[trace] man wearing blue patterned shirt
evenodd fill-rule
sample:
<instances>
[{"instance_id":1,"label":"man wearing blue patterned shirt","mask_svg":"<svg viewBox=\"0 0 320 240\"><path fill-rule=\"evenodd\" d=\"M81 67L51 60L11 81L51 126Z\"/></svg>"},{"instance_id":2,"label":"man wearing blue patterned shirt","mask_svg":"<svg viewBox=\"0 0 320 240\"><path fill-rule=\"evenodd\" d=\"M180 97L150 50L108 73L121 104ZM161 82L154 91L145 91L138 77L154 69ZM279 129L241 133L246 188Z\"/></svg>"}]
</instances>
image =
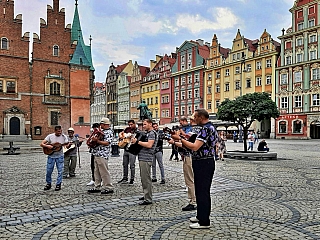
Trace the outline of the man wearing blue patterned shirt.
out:
<instances>
[{"instance_id":1,"label":"man wearing blue patterned shirt","mask_svg":"<svg viewBox=\"0 0 320 240\"><path fill-rule=\"evenodd\" d=\"M195 193L197 201L197 216L189 219L193 224L190 225L190 228L197 229L203 229L210 228L210 218L211 205L210 190L214 172L215 168L215 153L216 149L217 133L215 128L209 120L209 116L208 112L204 109L196 109L194 115L194 119L197 125L203 126L197 136L196 141L192 143L182 138L178 135L172 135L172 138L176 140L180 140L183 145L191 150L192 150L192 165L194 176Z\"/></svg>"},{"instance_id":2,"label":"man wearing blue patterned shirt","mask_svg":"<svg viewBox=\"0 0 320 240\"><path fill-rule=\"evenodd\" d=\"M100 123L100 127L104 134L103 139L101 140L97 138L92 138L92 141L98 142L98 146L92 149L92 153L94 156L94 166L95 188L87 190L90 193L94 193L101 192L101 194L109 194L114 192L108 165L108 160L110 156L111 151L111 143L113 139L113 132L110 128L110 120L107 118L102 118Z\"/></svg>"}]
</instances>

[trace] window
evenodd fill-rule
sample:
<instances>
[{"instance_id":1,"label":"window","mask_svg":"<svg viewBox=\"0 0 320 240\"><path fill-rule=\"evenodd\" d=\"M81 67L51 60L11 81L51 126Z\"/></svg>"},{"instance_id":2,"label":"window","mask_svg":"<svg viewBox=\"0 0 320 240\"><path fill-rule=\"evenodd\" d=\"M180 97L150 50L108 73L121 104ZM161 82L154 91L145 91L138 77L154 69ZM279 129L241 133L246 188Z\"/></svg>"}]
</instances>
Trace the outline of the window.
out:
<instances>
[{"instance_id":1,"label":"window","mask_svg":"<svg viewBox=\"0 0 320 240\"><path fill-rule=\"evenodd\" d=\"M195 82L199 82L199 75L197 74L195 74Z\"/></svg>"},{"instance_id":2,"label":"window","mask_svg":"<svg viewBox=\"0 0 320 240\"><path fill-rule=\"evenodd\" d=\"M302 97L300 96L295 96L295 107L298 108L302 107Z\"/></svg>"},{"instance_id":3,"label":"window","mask_svg":"<svg viewBox=\"0 0 320 240\"><path fill-rule=\"evenodd\" d=\"M308 11L309 13L309 15L315 13L315 8L316 7L313 6L309 7Z\"/></svg>"},{"instance_id":4,"label":"window","mask_svg":"<svg viewBox=\"0 0 320 240\"><path fill-rule=\"evenodd\" d=\"M281 100L281 108L288 108L288 97L282 97Z\"/></svg>"},{"instance_id":5,"label":"window","mask_svg":"<svg viewBox=\"0 0 320 240\"><path fill-rule=\"evenodd\" d=\"M185 61L185 57L183 56L181 56L181 63L184 63Z\"/></svg>"},{"instance_id":6,"label":"window","mask_svg":"<svg viewBox=\"0 0 320 240\"><path fill-rule=\"evenodd\" d=\"M302 80L302 72L300 71L296 72L294 72L294 82L301 82Z\"/></svg>"},{"instance_id":7,"label":"window","mask_svg":"<svg viewBox=\"0 0 320 240\"><path fill-rule=\"evenodd\" d=\"M239 74L240 72L240 67L238 65L235 69L236 74Z\"/></svg>"},{"instance_id":8,"label":"window","mask_svg":"<svg viewBox=\"0 0 320 240\"><path fill-rule=\"evenodd\" d=\"M199 98L199 89L194 89L194 96L195 98Z\"/></svg>"},{"instance_id":9,"label":"window","mask_svg":"<svg viewBox=\"0 0 320 240\"><path fill-rule=\"evenodd\" d=\"M246 69L246 71L251 71L251 64L247 64Z\"/></svg>"},{"instance_id":10,"label":"window","mask_svg":"<svg viewBox=\"0 0 320 240\"><path fill-rule=\"evenodd\" d=\"M313 43L317 41L315 33L314 35L311 35L310 38L310 43Z\"/></svg>"},{"instance_id":11,"label":"window","mask_svg":"<svg viewBox=\"0 0 320 240\"><path fill-rule=\"evenodd\" d=\"M58 82L54 82L50 84L50 95L60 95L60 84L56 83Z\"/></svg>"},{"instance_id":12,"label":"window","mask_svg":"<svg viewBox=\"0 0 320 240\"><path fill-rule=\"evenodd\" d=\"M233 54L233 60L236 60L236 54Z\"/></svg>"},{"instance_id":13,"label":"window","mask_svg":"<svg viewBox=\"0 0 320 240\"><path fill-rule=\"evenodd\" d=\"M190 74L188 77L188 84L192 84L192 76Z\"/></svg>"},{"instance_id":14,"label":"window","mask_svg":"<svg viewBox=\"0 0 320 240\"><path fill-rule=\"evenodd\" d=\"M293 122L293 133L302 133L302 121L298 119L294 121Z\"/></svg>"},{"instance_id":15,"label":"window","mask_svg":"<svg viewBox=\"0 0 320 240\"><path fill-rule=\"evenodd\" d=\"M262 77L257 77L256 80L256 86L261 86L262 85L261 78Z\"/></svg>"},{"instance_id":16,"label":"window","mask_svg":"<svg viewBox=\"0 0 320 240\"><path fill-rule=\"evenodd\" d=\"M181 100L185 100L185 91L181 91Z\"/></svg>"},{"instance_id":17,"label":"window","mask_svg":"<svg viewBox=\"0 0 320 240\"><path fill-rule=\"evenodd\" d=\"M218 108L220 104L220 100L216 100L216 108Z\"/></svg>"},{"instance_id":18,"label":"window","mask_svg":"<svg viewBox=\"0 0 320 240\"><path fill-rule=\"evenodd\" d=\"M59 56L59 46L55 45L54 47L53 45L53 56Z\"/></svg>"},{"instance_id":19,"label":"window","mask_svg":"<svg viewBox=\"0 0 320 240\"><path fill-rule=\"evenodd\" d=\"M1 39L1 49L5 49L8 50L9 48L9 42L7 38L3 37Z\"/></svg>"},{"instance_id":20,"label":"window","mask_svg":"<svg viewBox=\"0 0 320 240\"><path fill-rule=\"evenodd\" d=\"M158 97L155 97L155 104L158 104Z\"/></svg>"},{"instance_id":21,"label":"window","mask_svg":"<svg viewBox=\"0 0 320 240\"><path fill-rule=\"evenodd\" d=\"M212 80L212 74L208 74L208 80Z\"/></svg>"},{"instance_id":22,"label":"window","mask_svg":"<svg viewBox=\"0 0 320 240\"><path fill-rule=\"evenodd\" d=\"M185 85L185 77L182 77L181 80L181 85Z\"/></svg>"},{"instance_id":23,"label":"window","mask_svg":"<svg viewBox=\"0 0 320 240\"><path fill-rule=\"evenodd\" d=\"M225 86L225 91L229 91L230 89L229 83L226 83Z\"/></svg>"},{"instance_id":24,"label":"window","mask_svg":"<svg viewBox=\"0 0 320 240\"><path fill-rule=\"evenodd\" d=\"M50 118L51 122L51 125L58 125L58 112L56 111L52 111L50 112L51 114Z\"/></svg>"},{"instance_id":25,"label":"window","mask_svg":"<svg viewBox=\"0 0 320 240\"><path fill-rule=\"evenodd\" d=\"M285 121L279 121L279 133L286 133L287 131L287 122Z\"/></svg>"},{"instance_id":26,"label":"window","mask_svg":"<svg viewBox=\"0 0 320 240\"><path fill-rule=\"evenodd\" d=\"M297 46L302 46L303 44L303 39L302 38L298 38L297 41Z\"/></svg>"},{"instance_id":27,"label":"window","mask_svg":"<svg viewBox=\"0 0 320 240\"><path fill-rule=\"evenodd\" d=\"M231 70L227 69L225 71L225 76L230 76L230 71Z\"/></svg>"},{"instance_id":28,"label":"window","mask_svg":"<svg viewBox=\"0 0 320 240\"><path fill-rule=\"evenodd\" d=\"M272 84L272 80L271 75L267 75L269 76L266 76L266 85L268 85Z\"/></svg>"},{"instance_id":29,"label":"window","mask_svg":"<svg viewBox=\"0 0 320 240\"><path fill-rule=\"evenodd\" d=\"M320 104L320 94L313 94L312 97L312 105L315 106L319 106Z\"/></svg>"},{"instance_id":30,"label":"window","mask_svg":"<svg viewBox=\"0 0 320 240\"><path fill-rule=\"evenodd\" d=\"M236 81L235 84L235 88L236 90L240 90L240 81Z\"/></svg>"},{"instance_id":31,"label":"window","mask_svg":"<svg viewBox=\"0 0 320 240\"><path fill-rule=\"evenodd\" d=\"M185 66L183 65L181 65L181 71L184 71L185 70Z\"/></svg>"},{"instance_id":32,"label":"window","mask_svg":"<svg viewBox=\"0 0 320 240\"><path fill-rule=\"evenodd\" d=\"M162 82L162 89L168 89L169 87L169 82Z\"/></svg>"},{"instance_id":33,"label":"window","mask_svg":"<svg viewBox=\"0 0 320 240\"><path fill-rule=\"evenodd\" d=\"M15 81L7 81L6 84L6 89L7 87L6 92L9 93L15 93L16 92L15 87Z\"/></svg>"},{"instance_id":34,"label":"window","mask_svg":"<svg viewBox=\"0 0 320 240\"><path fill-rule=\"evenodd\" d=\"M191 69L191 63L188 63L188 69Z\"/></svg>"},{"instance_id":35,"label":"window","mask_svg":"<svg viewBox=\"0 0 320 240\"><path fill-rule=\"evenodd\" d=\"M290 56L286 56L286 65L290 65L292 62L292 57Z\"/></svg>"},{"instance_id":36,"label":"window","mask_svg":"<svg viewBox=\"0 0 320 240\"><path fill-rule=\"evenodd\" d=\"M220 93L220 84L217 84L216 87L216 93Z\"/></svg>"},{"instance_id":37,"label":"window","mask_svg":"<svg viewBox=\"0 0 320 240\"><path fill-rule=\"evenodd\" d=\"M260 61L255 64L257 64L256 67L257 70L261 69L261 62Z\"/></svg>"},{"instance_id":38,"label":"window","mask_svg":"<svg viewBox=\"0 0 320 240\"><path fill-rule=\"evenodd\" d=\"M310 19L308 22L308 26L310 27L314 27L315 25L315 19Z\"/></svg>"},{"instance_id":39,"label":"window","mask_svg":"<svg viewBox=\"0 0 320 240\"><path fill-rule=\"evenodd\" d=\"M297 63L303 62L302 61L302 53L298 53L297 56Z\"/></svg>"},{"instance_id":40,"label":"window","mask_svg":"<svg viewBox=\"0 0 320 240\"><path fill-rule=\"evenodd\" d=\"M84 116L83 118L82 116L78 118L78 123L83 124L84 122Z\"/></svg>"},{"instance_id":41,"label":"window","mask_svg":"<svg viewBox=\"0 0 320 240\"><path fill-rule=\"evenodd\" d=\"M179 114L179 108L177 107L175 107L175 116L178 116Z\"/></svg>"},{"instance_id":42,"label":"window","mask_svg":"<svg viewBox=\"0 0 320 240\"><path fill-rule=\"evenodd\" d=\"M192 58L192 53L188 53L188 60L191 60Z\"/></svg>"},{"instance_id":43,"label":"window","mask_svg":"<svg viewBox=\"0 0 320 240\"><path fill-rule=\"evenodd\" d=\"M314 69L312 69L312 80L315 80L320 79L320 69L318 68Z\"/></svg>"},{"instance_id":44,"label":"window","mask_svg":"<svg viewBox=\"0 0 320 240\"><path fill-rule=\"evenodd\" d=\"M217 71L216 74L216 78L218 78L219 80L220 76L220 71Z\"/></svg>"},{"instance_id":45,"label":"window","mask_svg":"<svg viewBox=\"0 0 320 240\"><path fill-rule=\"evenodd\" d=\"M167 95L163 96L162 97L161 99L162 103L169 103L169 96Z\"/></svg>"},{"instance_id":46,"label":"window","mask_svg":"<svg viewBox=\"0 0 320 240\"><path fill-rule=\"evenodd\" d=\"M207 93L210 94L212 93L212 89L211 91L212 88L213 87L209 86L207 88Z\"/></svg>"},{"instance_id":47,"label":"window","mask_svg":"<svg viewBox=\"0 0 320 240\"><path fill-rule=\"evenodd\" d=\"M281 74L281 84L287 84L288 83L287 78L288 78L287 74Z\"/></svg>"},{"instance_id":48,"label":"window","mask_svg":"<svg viewBox=\"0 0 320 240\"><path fill-rule=\"evenodd\" d=\"M312 50L311 52L310 50L310 60L315 60L316 58L316 50Z\"/></svg>"},{"instance_id":49,"label":"window","mask_svg":"<svg viewBox=\"0 0 320 240\"><path fill-rule=\"evenodd\" d=\"M303 29L303 22L299 22L301 23L298 23L298 31Z\"/></svg>"},{"instance_id":50,"label":"window","mask_svg":"<svg viewBox=\"0 0 320 240\"><path fill-rule=\"evenodd\" d=\"M177 91L175 94L175 101L179 100L179 93Z\"/></svg>"},{"instance_id":51,"label":"window","mask_svg":"<svg viewBox=\"0 0 320 240\"><path fill-rule=\"evenodd\" d=\"M185 115L185 107L183 106L181 106L181 115Z\"/></svg>"},{"instance_id":52,"label":"window","mask_svg":"<svg viewBox=\"0 0 320 240\"><path fill-rule=\"evenodd\" d=\"M268 68L272 67L272 64L271 59L267 59L266 62L266 67Z\"/></svg>"},{"instance_id":53,"label":"window","mask_svg":"<svg viewBox=\"0 0 320 240\"><path fill-rule=\"evenodd\" d=\"M209 101L207 103L207 107L210 111L212 108L212 103L213 102Z\"/></svg>"},{"instance_id":54,"label":"window","mask_svg":"<svg viewBox=\"0 0 320 240\"><path fill-rule=\"evenodd\" d=\"M179 79L175 79L175 87L178 86L179 86Z\"/></svg>"},{"instance_id":55,"label":"window","mask_svg":"<svg viewBox=\"0 0 320 240\"><path fill-rule=\"evenodd\" d=\"M188 99L192 99L192 90L188 90Z\"/></svg>"},{"instance_id":56,"label":"window","mask_svg":"<svg viewBox=\"0 0 320 240\"><path fill-rule=\"evenodd\" d=\"M251 79L246 79L246 88L251 88Z\"/></svg>"}]
</instances>

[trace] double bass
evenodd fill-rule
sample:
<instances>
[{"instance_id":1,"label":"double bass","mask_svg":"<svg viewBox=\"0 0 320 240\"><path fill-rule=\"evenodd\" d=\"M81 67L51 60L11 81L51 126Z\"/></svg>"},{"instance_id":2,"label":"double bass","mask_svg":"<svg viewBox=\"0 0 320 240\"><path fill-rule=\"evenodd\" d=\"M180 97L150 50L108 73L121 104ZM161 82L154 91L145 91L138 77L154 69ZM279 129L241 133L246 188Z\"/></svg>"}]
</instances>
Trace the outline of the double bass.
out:
<instances>
[{"instance_id":1,"label":"double bass","mask_svg":"<svg viewBox=\"0 0 320 240\"><path fill-rule=\"evenodd\" d=\"M104 132L99 128L95 128L94 130L88 139L86 143L87 143L87 144L90 148L94 148L99 145L98 144L97 141L92 140L92 138L97 138L98 140L102 140L104 137Z\"/></svg>"}]
</instances>

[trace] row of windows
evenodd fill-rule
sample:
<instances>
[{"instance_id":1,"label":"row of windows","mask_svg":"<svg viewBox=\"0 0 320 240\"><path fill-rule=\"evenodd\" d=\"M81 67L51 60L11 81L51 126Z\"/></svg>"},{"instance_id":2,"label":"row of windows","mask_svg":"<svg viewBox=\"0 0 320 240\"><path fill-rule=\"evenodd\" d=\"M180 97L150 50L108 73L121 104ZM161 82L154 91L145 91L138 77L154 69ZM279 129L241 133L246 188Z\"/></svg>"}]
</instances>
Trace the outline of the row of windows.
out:
<instances>
[{"instance_id":1,"label":"row of windows","mask_svg":"<svg viewBox=\"0 0 320 240\"><path fill-rule=\"evenodd\" d=\"M181 91L180 94L181 100L185 100L187 95L187 99L192 99L192 90L188 90L186 91ZM194 98L199 98L200 96L200 90L198 89L194 89ZM175 101L179 100L179 92L175 92L174 99Z\"/></svg>"},{"instance_id":2,"label":"row of windows","mask_svg":"<svg viewBox=\"0 0 320 240\"><path fill-rule=\"evenodd\" d=\"M187 109L185 106L181 106L180 108L180 112L179 109L179 107L175 107L174 113L175 111L175 116L177 116L181 115L182 116L187 114L190 115L193 113L192 108L192 106L187 106ZM194 110L197 110L199 107L199 105L194 105Z\"/></svg>"},{"instance_id":3,"label":"row of windows","mask_svg":"<svg viewBox=\"0 0 320 240\"><path fill-rule=\"evenodd\" d=\"M299 119L295 119L297 120L292 121L292 133L302 133L303 127L303 121ZM280 120L278 124L278 133L288 133L288 121L284 120Z\"/></svg>"},{"instance_id":4,"label":"row of windows","mask_svg":"<svg viewBox=\"0 0 320 240\"><path fill-rule=\"evenodd\" d=\"M315 25L315 19L310 19L308 21L308 25L307 27L311 28L309 27L314 27ZM299 31L304 29L304 22L302 21L303 22L299 22L297 25L297 30Z\"/></svg>"},{"instance_id":5,"label":"row of windows","mask_svg":"<svg viewBox=\"0 0 320 240\"><path fill-rule=\"evenodd\" d=\"M16 82L11 80L0 80L0 92L11 93L16 93Z\"/></svg>"},{"instance_id":6,"label":"row of windows","mask_svg":"<svg viewBox=\"0 0 320 240\"><path fill-rule=\"evenodd\" d=\"M143 87L142 91L143 93L150 92L154 91L155 89L155 91L158 90L158 84L155 84L153 89L153 86Z\"/></svg>"},{"instance_id":7,"label":"row of windows","mask_svg":"<svg viewBox=\"0 0 320 240\"><path fill-rule=\"evenodd\" d=\"M293 98L294 104L293 102L295 108L301 108L303 104L302 97L301 95L297 96L294 96ZM312 94L312 106L320 106L320 94ZM289 97L281 97L280 102L280 108L285 109L289 108L288 107L288 105Z\"/></svg>"},{"instance_id":8,"label":"row of windows","mask_svg":"<svg viewBox=\"0 0 320 240\"><path fill-rule=\"evenodd\" d=\"M180 84L181 86L187 84L185 83L192 84L192 77L190 74L189 77L188 75L186 80L186 77L182 77L181 76ZM194 82L197 83L199 82L199 76L200 75L196 74L193 76L195 77ZM175 79L175 87L179 86L179 79ZM185 81L187 80L187 82Z\"/></svg>"},{"instance_id":9,"label":"row of windows","mask_svg":"<svg viewBox=\"0 0 320 240\"><path fill-rule=\"evenodd\" d=\"M317 55L317 51L315 50L310 50L309 53L309 59L307 60L314 60L318 59ZM303 60L304 55L301 51L301 53L297 53L296 56L296 63L300 63L304 61ZM293 60L292 62L292 56L290 55L285 57L285 64L288 65L292 64Z\"/></svg>"},{"instance_id":10,"label":"row of windows","mask_svg":"<svg viewBox=\"0 0 320 240\"><path fill-rule=\"evenodd\" d=\"M161 117L170 117L170 110L166 109L168 110L162 110L161 113Z\"/></svg>"},{"instance_id":11,"label":"row of windows","mask_svg":"<svg viewBox=\"0 0 320 240\"><path fill-rule=\"evenodd\" d=\"M311 69L311 80L319 80L320 78L320 68L313 68L315 69ZM293 82L296 83L302 82L302 71L297 71L293 72ZM286 85L287 83L288 85L288 73L284 73L280 75L280 84Z\"/></svg>"}]
</instances>

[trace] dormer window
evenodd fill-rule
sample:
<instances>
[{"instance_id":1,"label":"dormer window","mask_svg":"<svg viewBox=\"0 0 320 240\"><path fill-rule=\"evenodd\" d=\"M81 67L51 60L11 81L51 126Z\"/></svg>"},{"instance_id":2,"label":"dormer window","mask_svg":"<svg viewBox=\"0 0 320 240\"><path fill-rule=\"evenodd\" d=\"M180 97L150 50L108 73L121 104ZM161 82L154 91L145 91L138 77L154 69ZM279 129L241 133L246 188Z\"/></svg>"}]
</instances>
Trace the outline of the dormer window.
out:
<instances>
[{"instance_id":1,"label":"dormer window","mask_svg":"<svg viewBox=\"0 0 320 240\"><path fill-rule=\"evenodd\" d=\"M54 45L53 48L53 56L59 56L59 46L58 45Z\"/></svg>"},{"instance_id":2,"label":"dormer window","mask_svg":"<svg viewBox=\"0 0 320 240\"><path fill-rule=\"evenodd\" d=\"M6 37L2 37L1 40L1 49L5 49L8 50L9 46L9 41Z\"/></svg>"}]
</instances>

